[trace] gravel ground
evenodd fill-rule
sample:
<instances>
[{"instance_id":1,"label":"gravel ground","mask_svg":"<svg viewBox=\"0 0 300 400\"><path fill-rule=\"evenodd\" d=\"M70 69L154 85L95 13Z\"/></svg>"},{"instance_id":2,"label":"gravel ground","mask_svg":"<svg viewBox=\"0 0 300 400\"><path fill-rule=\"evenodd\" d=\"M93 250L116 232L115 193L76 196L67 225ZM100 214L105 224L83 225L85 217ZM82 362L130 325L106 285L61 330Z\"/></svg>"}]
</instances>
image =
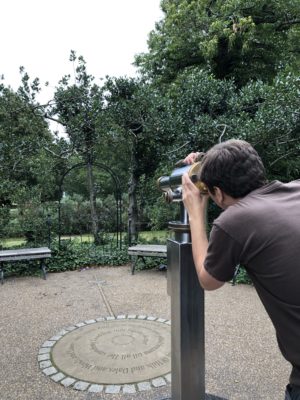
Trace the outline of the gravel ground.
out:
<instances>
[{"instance_id":1,"label":"gravel ground","mask_svg":"<svg viewBox=\"0 0 300 400\"><path fill-rule=\"evenodd\" d=\"M170 299L167 294L166 272L151 270L138 271L133 277L130 273L130 266L122 267L102 267L70 272L48 274L46 281L38 277L7 278L0 288L1 319L0 326L1 351L0 362L0 400L92 400L96 399L119 400L161 400L170 397L170 386L129 395L95 394L77 391L54 382L42 373L37 362L37 354L43 343L65 327L87 320L103 316L127 314L145 314L170 319ZM206 329L206 392L210 394L207 398L233 400L282 400L290 369L289 365L282 357L277 347L274 330L253 288L249 286L240 285L233 287L227 284L216 292L208 292L205 297Z\"/></svg>"}]
</instances>

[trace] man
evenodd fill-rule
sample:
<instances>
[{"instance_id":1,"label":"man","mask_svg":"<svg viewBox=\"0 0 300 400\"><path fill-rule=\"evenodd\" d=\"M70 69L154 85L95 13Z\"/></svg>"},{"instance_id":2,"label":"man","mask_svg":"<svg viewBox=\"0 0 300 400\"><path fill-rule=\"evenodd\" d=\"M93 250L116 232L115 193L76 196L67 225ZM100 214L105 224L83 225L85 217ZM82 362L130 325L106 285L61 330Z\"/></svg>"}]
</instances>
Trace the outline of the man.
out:
<instances>
[{"instance_id":1,"label":"man","mask_svg":"<svg viewBox=\"0 0 300 400\"><path fill-rule=\"evenodd\" d=\"M237 265L241 264L245 267L275 328L279 347L283 355L292 365L292 372L286 390L285 400L300 400L300 179L286 184L276 181L267 183L264 166L258 154L249 143L239 140L230 140L213 146L203 157L200 180L207 186L209 196L201 193L192 182L187 173L182 176L183 201L189 215L192 240L193 258L201 286L206 290L214 290L220 288L227 281L232 280ZM207 240L205 218L208 200L209 197L225 211L214 221L209 240ZM192 163L199 153L192 153L184 159L186 163Z\"/></svg>"}]
</instances>

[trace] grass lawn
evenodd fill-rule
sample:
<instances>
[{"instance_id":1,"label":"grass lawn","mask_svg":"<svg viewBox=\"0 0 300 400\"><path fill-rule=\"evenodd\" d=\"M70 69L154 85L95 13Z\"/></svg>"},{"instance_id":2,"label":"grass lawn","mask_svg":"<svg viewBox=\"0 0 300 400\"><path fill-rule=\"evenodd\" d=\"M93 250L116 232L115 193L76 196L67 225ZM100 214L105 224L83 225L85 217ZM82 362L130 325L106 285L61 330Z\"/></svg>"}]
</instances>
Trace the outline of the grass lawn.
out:
<instances>
[{"instance_id":1,"label":"grass lawn","mask_svg":"<svg viewBox=\"0 0 300 400\"><path fill-rule=\"evenodd\" d=\"M167 230L165 231L144 231L139 233L139 238L141 242L156 243L161 244L165 243L171 233ZM0 243L4 248L11 248L26 244L26 240L23 238L1 238ZM88 234L83 235L78 235L62 236L61 239L68 239L75 240L79 242L93 242L93 236ZM125 235L125 233L122 234Z\"/></svg>"},{"instance_id":2,"label":"grass lawn","mask_svg":"<svg viewBox=\"0 0 300 400\"><path fill-rule=\"evenodd\" d=\"M23 238L11 238L3 239L4 238L0 239L0 244L4 247L16 247L22 245L26 243L26 240Z\"/></svg>"},{"instance_id":3,"label":"grass lawn","mask_svg":"<svg viewBox=\"0 0 300 400\"><path fill-rule=\"evenodd\" d=\"M165 243L170 236L170 232L167 230L163 231L144 231L139 233L139 239L142 241L150 242L155 243Z\"/></svg>"}]
</instances>

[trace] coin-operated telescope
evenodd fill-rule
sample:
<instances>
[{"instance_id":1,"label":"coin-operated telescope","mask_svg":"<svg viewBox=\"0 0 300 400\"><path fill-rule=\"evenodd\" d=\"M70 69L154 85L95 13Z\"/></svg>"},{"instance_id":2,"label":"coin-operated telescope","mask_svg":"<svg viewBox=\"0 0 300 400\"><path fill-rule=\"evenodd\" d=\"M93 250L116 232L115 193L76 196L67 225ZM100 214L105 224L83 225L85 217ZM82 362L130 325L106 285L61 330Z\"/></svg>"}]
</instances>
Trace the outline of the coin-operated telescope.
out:
<instances>
[{"instance_id":1,"label":"coin-operated telescope","mask_svg":"<svg viewBox=\"0 0 300 400\"><path fill-rule=\"evenodd\" d=\"M199 161L190 165L182 164L177 168L173 170L170 176L163 176L159 178L157 182L160 189L164 192L164 196L165 200L169 203L183 200L182 199L181 180L183 174L187 173L192 181L202 194L207 194L207 189L204 183L200 181L201 161Z\"/></svg>"},{"instance_id":2,"label":"coin-operated telescope","mask_svg":"<svg viewBox=\"0 0 300 400\"><path fill-rule=\"evenodd\" d=\"M189 165L181 165L168 176L162 176L157 181L159 189L164 193L165 200L169 203L180 202L180 221L169 221L169 229L175 233L174 239L167 239L167 277L168 293L171 297L171 346L172 400L205 400L204 334L204 293L199 283L193 259L190 230L187 212L182 201L182 187L181 180L184 173L188 172L189 177L202 193L207 194L207 187L200 181L201 161Z\"/></svg>"}]
</instances>

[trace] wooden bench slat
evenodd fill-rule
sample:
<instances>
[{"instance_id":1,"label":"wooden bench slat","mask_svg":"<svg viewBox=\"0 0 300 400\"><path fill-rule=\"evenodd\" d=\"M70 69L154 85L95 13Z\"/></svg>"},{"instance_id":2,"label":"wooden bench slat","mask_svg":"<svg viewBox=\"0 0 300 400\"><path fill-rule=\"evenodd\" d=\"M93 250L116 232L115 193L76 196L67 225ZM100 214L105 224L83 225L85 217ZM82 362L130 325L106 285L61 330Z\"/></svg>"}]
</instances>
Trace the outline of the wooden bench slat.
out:
<instances>
[{"instance_id":1,"label":"wooden bench slat","mask_svg":"<svg viewBox=\"0 0 300 400\"><path fill-rule=\"evenodd\" d=\"M165 252L154 252L142 251L144 252L138 251L128 251L129 256L130 255L150 257L152 256L155 257L160 257L164 258L167 257L167 253Z\"/></svg>"},{"instance_id":2,"label":"wooden bench slat","mask_svg":"<svg viewBox=\"0 0 300 400\"><path fill-rule=\"evenodd\" d=\"M41 248L27 248L21 249L1 250L0 253L0 257L3 256L24 256L29 255L27 256L34 255L51 254L51 250L49 248L45 247Z\"/></svg>"},{"instance_id":3,"label":"wooden bench slat","mask_svg":"<svg viewBox=\"0 0 300 400\"><path fill-rule=\"evenodd\" d=\"M42 254L24 255L8 255L6 256L0 255L0 262L3 261L12 261L29 260L36 259L49 258L51 257L51 253L47 253L49 254Z\"/></svg>"},{"instance_id":4,"label":"wooden bench slat","mask_svg":"<svg viewBox=\"0 0 300 400\"><path fill-rule=\"evenodd\" d=\"M167 246L165 245L144 245L140 244L142 245L137 245L129 247L128 250L128 255L134 256L143 258L144 257L155 257L166 258L167 256ZM134 274L136 262L132 264L132 274Z\"/></svg>"}]
</instances>

